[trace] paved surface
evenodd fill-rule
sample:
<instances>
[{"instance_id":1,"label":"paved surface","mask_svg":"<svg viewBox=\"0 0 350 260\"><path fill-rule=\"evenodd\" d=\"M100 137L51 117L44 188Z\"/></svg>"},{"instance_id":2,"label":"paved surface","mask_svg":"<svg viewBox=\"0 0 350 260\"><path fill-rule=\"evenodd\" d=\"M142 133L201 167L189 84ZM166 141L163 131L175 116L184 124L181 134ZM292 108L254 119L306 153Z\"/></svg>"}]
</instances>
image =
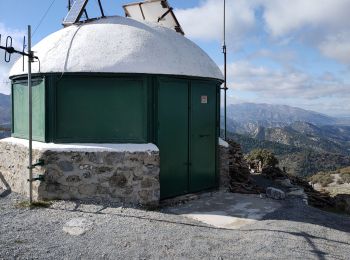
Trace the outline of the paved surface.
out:
<instances>
[{"instance_id":1,"label":"paved surface","mask_svg":"<svg viewBox=\"0 0 350 260\"><path fill-rule=\"evenodd\" d=\"M237 229L218 228L196 220L169 212L169 208L163 209L157 212L130 208L125 208L114 205L97 206L92 204L84 204L77 202L57 202L49 209L29 209L15 207L24 198L12 193L0 198L0 259L139 259L321 259L349 259L350 245L350 217L321 211L304 205L300 200L290 199L280 202L281 206L274 211L263 216L262 219ZM175 206L180 208L185 205Z\"/></svg>"},{"instance_id":2,"label":"paved surface","mask_svg":"<svg viewBox=\"0 0 350 260\"><path fill-rule=\"evenodd\" d=\"M266 199L258 195L250 195L236 194L224 192L217 192L213 193L210 193L195 200L187 202L188 203L179 206L166 208L164 211L190 218L218 228L237 229L246 225L251 224L260 220L266 215L273 212L281 207L281 203L275 200Z\"/></svg>"}]
</instances>

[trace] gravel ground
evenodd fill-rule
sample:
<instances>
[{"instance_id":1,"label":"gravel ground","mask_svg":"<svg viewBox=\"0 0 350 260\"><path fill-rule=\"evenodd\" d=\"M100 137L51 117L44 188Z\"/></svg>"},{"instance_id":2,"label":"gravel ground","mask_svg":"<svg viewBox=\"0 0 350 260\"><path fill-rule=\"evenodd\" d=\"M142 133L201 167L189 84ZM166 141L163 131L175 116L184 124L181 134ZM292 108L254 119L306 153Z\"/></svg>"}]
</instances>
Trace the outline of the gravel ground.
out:
<instances>
[{"instance_id":1,"label":"gravel ground","mask_svg":"<svg viewBox=\"0 0 350 260\"><path fill-rule=\"evenodd\" d=\"M236 230L229 230L214 228L198 222L179 216L166 213L166 210L154 211L120 207L116 205L102 206L64 201L56 202L48 209L43 208L31 209L17 207L18 202L24 200L22 196L12 193L0 199L0 259L152 259L284 259L350 259L350 217L322 211L305 205L297 199L289 199L283 202L283 207L268 215L263 220ZM69 221L77 218L86 224L82 235L74 236L65 232Z\"/></svg>"}]
</instances>

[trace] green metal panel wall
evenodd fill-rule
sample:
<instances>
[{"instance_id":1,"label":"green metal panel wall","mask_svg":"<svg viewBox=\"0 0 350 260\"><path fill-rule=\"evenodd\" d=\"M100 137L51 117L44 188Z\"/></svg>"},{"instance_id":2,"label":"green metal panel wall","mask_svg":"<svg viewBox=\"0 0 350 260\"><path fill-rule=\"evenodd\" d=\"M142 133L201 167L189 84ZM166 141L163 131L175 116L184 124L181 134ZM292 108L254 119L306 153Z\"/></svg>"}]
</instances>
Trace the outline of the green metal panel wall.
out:
<instances>
[{"instance_id":1,"label":"green metal panel wall","mask_svg":"<svg viewBox=\"0 0 350 260\"><path fill-rule=\"evenodd\" d=\"M190 183L189 183L191 192L212 188L216 185L216 145L217 141L216 130L216 104L217 100L216 95L216 87L212 84L204 82L192 82L191 87L191 122L190 129L191 135L190 150L191 160Z\"/></svg>"},{"instance_id":2,"label":"green metal panel wall","mask_svg":"<svg viewBox=\"0 0 350 260\"><path fill-rule=\"evenodd\" d=\"M56 87L56 105L54 133L54 140L57 142L147 142L147 83L145 79L136 77L132 78L85 77L77 77L67 77L60 80Z\"/></svg>"},{"instance_id":3,"label":"green metal panel wall","mask_svg":"<svg viewBox=\"0 0 350 260\"><path fill-rule=\"evenodd\" d=\"M217 82L183 79L175 79L163 78L159 80L158 93L158 137L157 144L160 150L160 168L161 198L167 198L192 192L213 188L217 186L217 143L218 133L217 129L218 115L218 87Z\"/></svg>"},{"instance_id":4,"label":"green metal panel wall","mask_svg":"<svg viewBox=\"0 0 350 260\"><path fill-rule=\"evenodd\" d=\"M12 88L12 93L13 123L12 136L20 138L28 138L28 92L27 81L18 81L13 83ZM34 79L33 82L32 92L33 110L32 125L33 123L33 139L39 141L45 141L45 84L44 80L40 79Z\"/></svg>"},{"instance_id":5,"label":"green metal panel wall","mask_svg":"<svg viewBox=\"0 0 350 260\"><path fill-rule=\"evenodd\" d=\"M160 152L160 168L161 198L172 197L180 194L184 194L188 192L188 139L188 81L184 80L169 80L164 79L159 82L158 119L158 144Z\"/></svg>"}]
</instances>

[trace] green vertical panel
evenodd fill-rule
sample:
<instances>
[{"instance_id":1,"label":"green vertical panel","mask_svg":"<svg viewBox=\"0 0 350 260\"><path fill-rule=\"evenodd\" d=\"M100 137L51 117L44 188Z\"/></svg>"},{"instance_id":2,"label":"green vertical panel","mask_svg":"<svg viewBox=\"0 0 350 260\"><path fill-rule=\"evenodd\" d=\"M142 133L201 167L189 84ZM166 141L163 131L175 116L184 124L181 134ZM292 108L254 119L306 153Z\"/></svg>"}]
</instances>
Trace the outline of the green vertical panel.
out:
<instances>
[{"instance_id":1,"label":"green vertical panel","mask_svg":"<svg viewBox=\"0 0 350 260\"><path fill-rule=\"evenodd\" d=\"M161 198L170 197L187 193L188 191L188 82L179 80L161 80L159 85L158 106L158 121L159 125L158 132L158 144L160 151L160 170Z\"/></svg>"},{"instance_id":2,"label":"green vertical panel","mask_svg":"<svg viewBox=\"0 0 350 260\"><path fill-rule=\"evenodd\" d=\"M139 77L131 78L122 78L76 77L69 77L59 81L56 90L56 127L55 140L62 142L147 142L147 87L146 81Z\"/></svg>"},{"instance_id":3,"label":"green vertical panel","mask_svg":"<svg viewBox=\"0 0 350 260\"><path fill-rule=\"evenodd\" d=\"M190 191L193 192L215 187L216 183L216 137L216 104L217 100L216 93L216 84L202 83L193 81L191 87L191 119L190 134L191 132L190 151L191 164L190 173Z\"/></svg>"},{"instance_id":4,"label":"green vertical panel","mask_svg":"<svg viewBox=\"0 0 350 260\"><path fill-rule=\"evenodd\" d=\"M28 89L26 81L21 81L19 82L14 82L13 87L13 136L21 138L28 138L28 127L29 123L28 116ZM32 105L33 103L32 115L33 139L39 141L45 141L45 84L43 80L34 80L32 90Z\"/></svg>"}]
</instances>

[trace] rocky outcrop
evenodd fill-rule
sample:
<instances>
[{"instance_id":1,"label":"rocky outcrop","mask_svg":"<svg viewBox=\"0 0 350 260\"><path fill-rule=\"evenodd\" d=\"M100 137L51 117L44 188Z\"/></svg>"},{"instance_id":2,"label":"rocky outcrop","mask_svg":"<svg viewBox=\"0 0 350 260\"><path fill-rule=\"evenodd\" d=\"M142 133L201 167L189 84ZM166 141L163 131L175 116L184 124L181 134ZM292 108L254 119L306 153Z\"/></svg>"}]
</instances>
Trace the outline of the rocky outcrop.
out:
<instances>
[{"instance_id":1,"label":"rocky outcrop","mask_svg":"<svg viewBox=\"0 0 350 260\"><path fill-rule=\"evenodd\" d=\"M228 147L220 147L220 160L221 164L220 173L220 181L221 187L226 188L233 192L242 193L257 193L264 192L262 189L253 184L250 178L250 174L249 170L248 165L245 159L240 145L232 140L227 140Z\"/></svg>"}]
</instances>

